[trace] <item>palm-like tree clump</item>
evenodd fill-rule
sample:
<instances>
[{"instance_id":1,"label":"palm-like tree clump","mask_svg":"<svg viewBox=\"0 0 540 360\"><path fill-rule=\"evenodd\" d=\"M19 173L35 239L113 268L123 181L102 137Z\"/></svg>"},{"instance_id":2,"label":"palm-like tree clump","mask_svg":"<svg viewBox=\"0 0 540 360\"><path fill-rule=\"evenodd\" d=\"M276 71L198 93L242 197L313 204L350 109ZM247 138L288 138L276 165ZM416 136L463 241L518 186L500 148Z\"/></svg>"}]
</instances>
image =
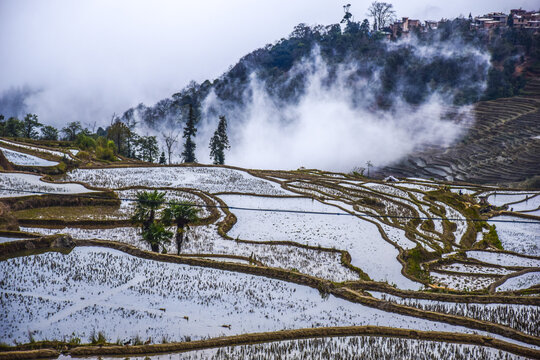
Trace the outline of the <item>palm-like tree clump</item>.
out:
<instances>
[{"instance_id":1,"label":"palm-like tree clump","mask_svg":"<svg viewBox=\"0 0 540 360\"><path fill-rule=\"evenodd\" d=\"M147 242L151 247L152 251L159 252L160 246L164 250L166 245L170 244L173 233L165 228L164 224L158 221L153 221L150 225L148 229L142 233L143 240Z\"/></svg>"},{"instance_id":2,"label":"palm-like tree clump","mask_svg":"<svg viewBox=\"0 0 540 360\"><path fill-rule=\"evenodd\" d=\"M144 191L137 193L137 196L135 212L131 219L133 223L141 226L143 238L151 247L152 251L158 252L160 245L163 247L163 243L167 241L170 242L171 232L167 231L161 223L155 220L156 213L163 205L165 201L165 193L154 190L153 192Z\"/></svg>"},{"instance_id":3,"label":"palm-like tree clump","mask_svg":"<svg viewBox=\"0 0 540 360\"><path fill-rule=\"evenodd\" d=\"M136 224L142 225L143 232L147 230L155 219L155 215L157 210L161 208L165 201L164 197L165 193L154 190L153 192L144 191L142 192L138 192L136 196L137 196L135 212L131 219Z\"/></svg>"},{"instance_id":4,"label":"palm-like tree clump","mask_svg":"<svg viewBox=\"0 0 540 360\"><path fill-rule=\"evenodd\" d=\"M194 203L188 202L183 202L171 201L168 208L165 209L163 213L163 221L167 224L176 224L177 228L175 239L176 241L178 254L180 254L182 245L184 238L184 233L186 228L190 229L189 228L188 224L197 221L199 218L198 214L200 209L196 208Z\"/></svg>"}]
</instances>

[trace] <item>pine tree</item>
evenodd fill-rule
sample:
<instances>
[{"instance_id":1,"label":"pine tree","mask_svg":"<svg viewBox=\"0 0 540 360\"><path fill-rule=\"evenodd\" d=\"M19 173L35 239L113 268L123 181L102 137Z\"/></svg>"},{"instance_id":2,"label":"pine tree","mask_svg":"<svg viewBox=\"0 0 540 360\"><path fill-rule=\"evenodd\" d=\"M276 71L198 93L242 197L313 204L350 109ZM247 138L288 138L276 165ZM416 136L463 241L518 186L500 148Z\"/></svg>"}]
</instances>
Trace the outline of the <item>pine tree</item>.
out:
<instances>
[{"instance_id":1,"label":"pine tree","mask_svg":"<svg viewBox=\"0 0 540 360\"><path fill-rule=\"evenodd\" d=\"M166 164L165 152L163 150L159 159L159 164Z\"/></svg>"},{"instance_id":2,"label":"pine tree","mask_svg":"<svg viewBox=\"0 0 540 360\"><path fill-rule=\"evenodd\" d=\"M184 129L183 138L187 139L184 144L184 150L181 155L182 155L184 163L193 163L197 162L195 155L195 151L196 145L192 138L196 136L197 130L195 126L196 119L194 113L193 107L190 103L189 107L188 120Z\"/></svg>"},{"instance_id":3,"label":"pine tree","mask_svg":"<svg viewBox=\"0 0 540 360\"><path fill-rule=\"evenodd\" d=\"M217 165L223 165L225 160L225 156L224 151L230 148L229 142L227 134L227 122L225 116L220 116L218 126L210 142L209 146L211 150L210 155L213 160L213 163Z\"/></svg>"}]
</instances>

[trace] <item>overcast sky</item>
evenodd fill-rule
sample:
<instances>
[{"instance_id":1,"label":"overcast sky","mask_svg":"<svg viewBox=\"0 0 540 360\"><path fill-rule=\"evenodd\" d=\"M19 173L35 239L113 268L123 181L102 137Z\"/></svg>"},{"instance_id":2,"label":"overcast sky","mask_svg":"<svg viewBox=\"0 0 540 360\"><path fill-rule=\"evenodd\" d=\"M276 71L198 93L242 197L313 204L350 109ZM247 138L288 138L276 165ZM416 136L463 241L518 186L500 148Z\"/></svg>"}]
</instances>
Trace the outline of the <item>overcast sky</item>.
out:
<instances>
[{"instance_id":1,"label":"overcast sky","mask_svg":"<svg viewBox=\"0 0 540 360\"><path fill-rule=\"evenodd\" d=\"M125 0L121 1L53 0L0 0L0 96L10 89L25 87L41 90L27 99L28 111L37 113L43 122L60 126L70 121L106 123L113 112L119 113L141 102L151 104L181 89L191 80L200 81L216 78L245 54L288 35L296 24L303 22L309 24L332 24L342 19L344 1L326 0L285 0L171 1L159 0L147 1ZM508 11L512 8L532 9L538 6L538 0L398 0L392 1L398 17L407 16L412 18L429 19L451 18L461 15L479 15L492 11ZM351 11L357 21L365 18L370 1L347 0L352 4Z\"/></svg>"}]
</instances>

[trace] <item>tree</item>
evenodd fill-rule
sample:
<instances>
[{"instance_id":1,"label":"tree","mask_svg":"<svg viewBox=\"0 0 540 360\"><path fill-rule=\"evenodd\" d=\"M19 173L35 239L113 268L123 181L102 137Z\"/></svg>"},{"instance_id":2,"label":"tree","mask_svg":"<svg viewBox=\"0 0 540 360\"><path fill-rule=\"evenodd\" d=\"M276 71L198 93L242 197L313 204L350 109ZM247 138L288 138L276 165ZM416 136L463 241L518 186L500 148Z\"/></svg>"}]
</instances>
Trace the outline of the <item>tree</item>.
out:
<instances>
[{"instance_id":1,"label":"tree","mask_svg":"<svg viewBox=\"0 0 540 360\"><path fill-rule=\"evenodd\" d=\"M354 35L358 34L360 30L360 25L358 22L350 21L346 24L344 31L345 34L349 34Z\"/></svg>"},{"instance_id":2,"label":"tree","mask_svg":"<svg viewBox=\"0 0 540 360\"><path fill-rule=\"evenodd\" d=\"M58 130L54 127L49 125L45 126L41 129L42 136L41 134L41 139L46 140L58 140L58 136L59 134Z\"/></svg>"},{"instance_id":3,"label":"tree","mask_svg":"<svg viewBox=\"0 0 540 360\"><path fill-rule=\"evenodd\" d=\"M163 215L163 220L166 224L170 224L174 223L177 227L175 238L177 247L177 253L180 254L185 232L185 228L189 229L188 224L196 221L199 219L198 214L200 209L196 208L194 203L188 202L183 202L171 201L168 207L164 210Z\"/></svg>"},{"instance_id":4,"label":"tree","mask_svg":"<svg viewBox=\"0 0 540 360\"><path fill-rule=\"evenodd\" d=\"M159 164L166 164L165 152L163 150L162 152L159 159Z\"/></svg>"},{"instance_id":5,"label":"tree","mask_svg":"<svg viewBox=\"0 0 540 360\"><path fill-rule=\"evenodd\" d=\"M153 251L159 251L159 244L154 243L155 237L151 233L150 229L155 220L156 211L161 208L165 201L165 193L155 190L152 192L146 191L138 192L136 196L137 197L135 210L131 220L134 224L141 226L143 237L143 239L149 243ZM148 239L143 236L146 232L149 237ZM153 241L148 241L149 238Z\"/></svg>"},{"instance_id":6,"label":"tree","mask_svg":"<svg viewBox=\"0 0 540 360\"><path fill-rule=\"evenodd\" d=\"M22 122L15 117L10 117L5 124L4 128L4 132L6 137L20 137L22 132Z\"/></svg>"},{"instance_id":7,"label":"tree","mask_svg":"<svg viewBox=\"0 0 540 360\"><path fill-rule=\"evenodd\" d=\"M168 158L168 162L169 166L171 164L171 160L172 150L174 145L178 140L179 133L173 132L174 131L170 131L167 133L162 133L162 136L165 142Z\"/></svg>"},{"instance_id":8,"label":"tree","mask_svg":"<svg viewBox=\"0 0 540 360\"><path fill-rule=\"evenodd\" d=\"M86 151L90 150L94 150L96 148L97 144L95 139L83 132L82 132L77 135L76 143L79 148Z\"/></svg>"},{"instance_id":9,"label":"tree","mask_svg":"<svg viewBox=\"0 0 540 360\"><path fill-rule=\"evenodd\" d=\"M34 139L38 138L38 133L36 129L43 126L38 120L38 118L36 114L32 114L28 113L24 118L22 122L22 129L21 133L22 137L32 139Z\"/></svg>"},{"instance_id":10,"label":"tree","mask_svg":"<svg viewBox=\"0 0 540 360\"><path fill-rule=\"evenodd\" d=\"M186 140L184 144L184 151L182 152L183 162L186 163L193 163L198 162L195 155L195 151L196 145L192 138L196 136L197 130L195 126L196 118L194 114L193 106L189 103L189 108L188 119L186 125L184 129L183 136Z\"/></svg>"},{"instance_id":11,"label":"tree","mask_svg":"<svg viewBox=\"0 0 540 360\"><path fill-rule=\"evenodd\" d=\"M5 129L6 123L5 118L3 114L0 114L0 136L6 136L5 133Z\"/></svg>"},{"instance_id":12,"label":"tree","mask_svg":"<svg viewBox=\"0 0 540 360\"><path fill-rule=\"evenodd\" d=\"M150 225L147 230L143 231L142 234L143 240L149 244L153 252L159 252L160 248L165 252L165 245L170 244L173 233L165 228L164 224L158 221L153 221Z\"/></svg>"},{"instance_id":13,"label":"tree","mask_svg":"<svg viewBox=\"0 0 540 360\"><path fill-rule=\"evenodd\" d=\"M81 122L77 121L76 122L72 122L68 123L68 125L61 130L64 135L65 135L64 139L68 141L75 141L78 135L82 130Z\"/></svg>"},{"instance_id":14,"label":"tree","mask_svg":"<svg viewBox=\"0 0 540 360\"><path fill-rule=\"evenodd\" d=\"M136 140L135 144L137 149L138 156L141 160L149 162L153 162L158 159L158 155L159 149L157 141L156 136L142 136Z\"/></svg>"},{"instance_id":15,"label":"tree","mask_svg":"<svg viewBox=\"0 0 540 360\"><path fill-rule=\"evenodd\" d=\"M224 150L230 148L230 147L226 131L227 129L227 122L225 116L220 116L219 119L218 127L214 133L213 137L211 138L209 147L211 148L210 156L213 160L213 163L223 165L225 160Z\"/></svg>"},{"instance_id":16,"label":"tree","mask_svg":"<svg viewBox=\"0 0 540 360\"><path fill-rule=\"evenodd\" d=\"M366 176L370 177L370 168L374 166L373 165L372 162L368 160L366 163L367 168L368 172L368 175Z\"/></svg>"},{"instance_id":17,"label":"tree","mask_svg":"<svg viewBox=\"0 0 540 360\"><path fill-rule=\"evenodd\" d=\"M96 130L96 135L100 137L107 137L107 131L101 127L98 127L97 132Z\"/></svg>"},{"instance_id":18,"label":"tree","mask_svg":"<svg viewBox=\"0 0 540 360\"><path fill-rule=\"evenodd\" d=\"M132 109L125 111L121 118L122 123L124 123L128 130L126 138L126 145L127 149L125 156L129 157L133 157L134 150L133 146L137 138L137 133L136 135L135 130L137 123L134 115L134 111L135 110Z\"/></svg>"},{"instance_id":19,"label":"tree","mask_svg":"<svg viewBox=\"0 0 540 360\"><path fill-rule=\"evenodd\" d=\"M366 19L364 19L361 24L359 29L360 33L364 36L367 36L369 33L370 28L369 27L369 21Z\"/></svg>"},{"instance_id":20,"label":"tree","mask_svg":"<svg viewBox=\"0 0 540 360\"><path fill-rule=\"evenodd\" d=\"M514 24L514 14L510 13L507 19L507 25L508 27L513 28Z\"/></svg>"},{"instance_id":21,"label":"tree","mask_svg":"<svg viewBox=\"0 0 540 360\"><path fill-rule=\"evenodd\" d=\"M345 5L343 7L345 14L342 20L341 19L341 23L345 23L348 24L351 22L352 16L352 15L349 10L350 10L351 5L349 4Z\"/></svg>"},{"instance_id":22,"label":"tree","mask_svg":"<svg viewBox=\"0 0 540 360\"><path fill-rule=\"evenodd\" d=\"M117 118L107 129L107 138L114 141L118 150L118 153L124 156L133 157L133 152L131 148L131 141L133 141L133 136L132 132L128 126Z\"/></svg>"},{"instance_id":23,"label":"tree","mask_svg":"<svg viewBox=\"0 0 540 360\"><path fill-rule=\"evenodd\" d=\"M373 18L373 27L374 31L379 31L390 25L390 24L395 18L395 12L393 9L393 5L389 3L376 1L371 4L368 10L368 15Z\"/></svg>"}]
</instances>

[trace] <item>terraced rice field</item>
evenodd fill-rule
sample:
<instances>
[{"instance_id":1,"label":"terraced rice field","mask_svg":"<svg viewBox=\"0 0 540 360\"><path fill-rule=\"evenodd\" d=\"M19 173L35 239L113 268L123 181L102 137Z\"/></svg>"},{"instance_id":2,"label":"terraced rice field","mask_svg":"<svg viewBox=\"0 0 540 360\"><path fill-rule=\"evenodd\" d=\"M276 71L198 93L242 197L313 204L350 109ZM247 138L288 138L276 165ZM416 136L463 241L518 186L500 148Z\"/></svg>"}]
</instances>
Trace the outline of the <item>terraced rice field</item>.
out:
<instances>
[{"instance_id":1,"label":"terraced rice field","mask_svg":"<svg viewBox=\"0 0 540 360\"><path fill-rule=\"evenodd\" d=\"M37 157L37 156L27 154L19 152L4 148L0 148L0 149L4 154L6 156L7 160L14 164L18 165L31 166L53 166L58 165L58 162L51 161Z\"/></svg>"},{"instance_id":2,"label":"terraced rice field","mask_svg":"<svg viewBox=\"0 0 540 360\"><path fill-rule=\"evenodd\" d=\"M527 359L506 352L482 346L474 346L441 342L379 337L328 337L302 340L296 340L248 345L226 347L195 351L191 351L174 354L155 355L138 357L130 356L131 360L196 360L245 359L266 359L273 360L293 358L319 359L323 360L346 359L412 359L427 360L435 358L458 359L483 359L488 360ZM99 360L115 360L119 358L105 357L91 357L86 359ZM62 360L73 359L69 356L60 356Z\"/></svg>"},{"instance_id":3,"label":"terraced rice field","mask_svg":"<svg viewBox=\"0 0 540 360\"><path fill-rule=\"evenodd\" d=\"M2 139L0 139L0 144L8 145L8 146L26 150L31 150L29 151L40 153L52 155L61 158L67 155L66 154L66 153L62 151L58 151L45 148L41 147L27 145L19 142L10 141Z\"/></svg>"},{"instance_id":4,"label":"terraced rice field","mask_svg":"<svg viewBox=\"0 0 540 360\"><path fill-rule=\"evenodd\" d=\"M89 193L93 191L79 184L61 184L42 181L41 176L23 173L1 173L0 178L0 198L36 195L41 193L58 194L66 194Z\"/></svg>"},{"instance_id":5,"label":"terraced rice field","mask_svg":"<svg viewBox=\"0 0 540 360\"><path fill-rule=\"evenodd\" d=\"M310 170L294 171L269 171L210 166L123 166L75 169L62 176L42 180L38 175L1 172L0 177L2 207L18 224L18 231L0 231L0 341L9 345L54 339L68 343L65 356L77 354L75 343L91 343L101 336L102 342L131 345L147 343L147 353L157 352L152 346L201 342L204 349L212 339L258 333L276 337L284 330L294 331L276 343L219 348L176 355L180 358L235 357L277 354L292 356L308 345L303 355L326 346L346 358L355 351L370 356L416 353L421 350L439 354L436 358L479 356L483 358L514 358L540 350L538 335L538 290L540 263L535 229L540 219L519 217L534 205L539 192L510 191L485 186L445 184L414 178L386 182L349 175ZM200 211L200 221L189 225L179 256L174 240L157 253L142 239L141 230L130 222L139 191L154 190L165 193L165 201L192 201ZM89 203L49 203L50 197L29 196L26 190L70 196ZM304 328L322 332L320 340L299 340L294 333ZM460 344L444 341L432 341L437 331L464 337ZM95 189L111 191L110 203L96 205L89 200L104 201L104 193ZM494 225L501 244L488 239L490 225ZM378 337L391 327L397 336ZM484 342L474 335L490 336L495 342ZM357 336L367 329L374 332L368 336ZM377 349L364 349L368 343L377 344ZM157 209L156 218L162 218L162 209ZM342 331L354 331L345 338ZM114 351L103 343L105 351Z\"/></svg>"},{"instance_id":6,"label":"terraced rice field","mask_svg":"<svg viewBox=\"0 0 540 360\"><path fill-rule=\"evenodd\" d=\"M66 255L51 253L15 259L2 263L0 278L2 284L1 311L2 332L9 343L26 341L29 333L37 340L55 338L60 339L73 334L88 343L93 331L101 331L109 338L124 341L135 338L180 341L186 337L196 340L203 338L246 333L318 326L375 325L412 329L457 332L473 332L465 328L386 312L330 296L323 298L316 289L251 275L138 259L114 250L94 248L79 248ZM39 271L39 277L32 276Z\"/></svg>"},{"instance_id":7,"label":"terraced rice field","mask_svg":"<svg viewBox=\"0 0 540 360\"><path fill-rule=\"evenodd\" d=\"M378 172L383 175L406 176L418 176L443 180L458 181L465 181L477 183L498 183L522 181L529 178L540 175L540 142L537 138L540 134L538 124L540 120L540 97L537 89L532 96L522 96L483 102L477 104L473 111L475 121L465 137L449 148L433 148L416 153L399 163L384 168Z\"/></svg>"}]
</instances>

